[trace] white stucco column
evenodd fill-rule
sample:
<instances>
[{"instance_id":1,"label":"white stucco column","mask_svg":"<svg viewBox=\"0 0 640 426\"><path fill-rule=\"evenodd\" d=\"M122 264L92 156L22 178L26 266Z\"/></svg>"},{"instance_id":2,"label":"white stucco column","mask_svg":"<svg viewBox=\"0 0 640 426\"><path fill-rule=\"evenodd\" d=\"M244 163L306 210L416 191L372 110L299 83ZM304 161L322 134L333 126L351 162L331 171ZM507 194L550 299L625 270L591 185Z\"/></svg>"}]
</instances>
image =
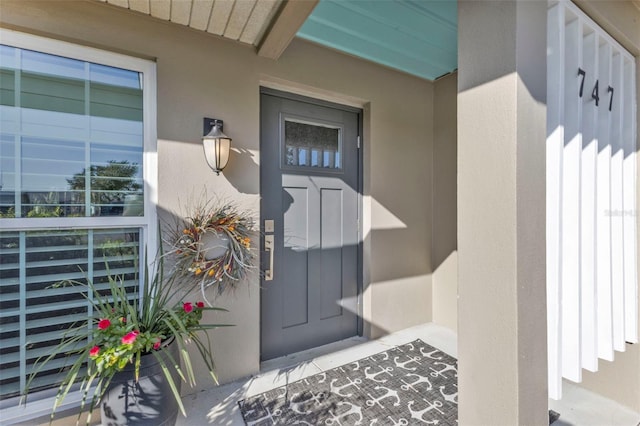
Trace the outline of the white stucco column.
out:
<instances>
[{"instance_id":1,"label":"white stucco column","mask_svg":"<svg viewBox=\"0 0 640 426\"><path fill-rule=\"evenodd\" d=\"M458 344L459 364L459 425L548 425L545 270L546 12L547 2L522 0L500 1L459 1L458 150L458 238L459 260Z\"/></svg>"}]
</instances>

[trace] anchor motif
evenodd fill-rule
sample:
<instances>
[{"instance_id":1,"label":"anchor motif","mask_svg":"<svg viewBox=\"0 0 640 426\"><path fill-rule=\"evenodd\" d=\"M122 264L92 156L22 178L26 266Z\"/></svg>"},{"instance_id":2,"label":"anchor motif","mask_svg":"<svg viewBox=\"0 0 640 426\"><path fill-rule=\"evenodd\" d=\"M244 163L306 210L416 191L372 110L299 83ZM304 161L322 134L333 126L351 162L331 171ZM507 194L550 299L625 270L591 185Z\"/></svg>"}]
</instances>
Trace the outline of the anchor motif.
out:
<instances>
[{"instance_id":1,"label":"anchor motif","mask_svg":"<svg viewBox=\"0 0 640 426\"><path fill-rule=\"evenodd\" d=\"M387 367L386 369L380 366L381 370L381 371L372 374L368 372L371 367L366 367L364 371L367 380L368 379L378 383L386 383L388 379L381 380L377 380L376 377L382 374L387 374L392 377L394 376L389 372L393 371L393 367Z\"/></svg>"},{"instance_id":2,"label":"anchor motif","mask_svg":"<svg viewBox=\"0 0 640 426\"><path fill-rule=\"evenodd\" d=\"M278 388L277 390L276 388L277 395L276 399L286 398L288 390L286 389L288 388ZM283 392L280 394L281 390Z\"/></svg>"},{"instance_id":3,"label":"anchor motif","mask_svg":"<svg viewBox=\"0 0 640 426\"><path fill-rule=\"evenodd\" d=\"M376 360L376 356L380 355L380 357L381 357L379 361L384 361L389 359L389 355L387 352L383 352L383 353L373 355L368 358L370 360L375 362L379 360Z\"/></svg>"},{"instance_id":4,"label":"anchor motif","mask_svg":"<svg viewBox=\"0 0 640 426\"><path fill-rule=\"evenodd\" d=\"M443 362L437 362L433 363L434 366L439 365L444 365L445 367L441 370L437 370L433 368L429 367L432 372L431 374L430 372L431 377L436 377L441 376L445 378L446 378L445 372L450 371L454 371L455 373L454 377L457 377L457 370L455 366L454 365L450 365Z\"/></svg>"},{"instance_id":5,"label":"anchor motif","mask_svg":"<svg viewBox=\"0 0 640 426\"><path fill-rule=\"evenodd\" d=\"M440 386L439 390L444 399L447 401L457 404L457 397L458 393L457 391L451 394L447 394L443 391L445 388L445 386Z\"/></svg>"},{"instance_id":6,"label":"anchor motif","mask_svg":"<svg viewBox=\"0 0 640 426\"><path fill-rule=\"evenodd\" d=\"M413 400L409 402L407 406L411 414L411 417L421 421L428 424L437 424L439 420L431 421L427 421L423 419L423 415L428 412L434 410L438 411L439 413L444 414L444 412L439 409L444 404L440 401L435 401L432 403L425 399L423 399L427 404L427 408L419 411L412 410L412 406L415 404Z\"/></svg>"},{"instance_id":7,"label":"anchor motif","mask_svg":"<svg viewBox=\"0 0 640 426\"><path fill-rule=\"evenodd\" d=\"M408 424L409 424L407 420L403 418L400 418L397 423L392 417L388 416L387 418L392 422L390 425L395 426L408 426Z\"/></svg>"},{"instance_id":8,"label":"anchor motif","mask_svg":"<svg viewBox=\"0 0 640 426\"><path fill-rule=\"evenodd\" d=\"M327 378L327 376L325 372L318 374L318 376L322 378L316 383L320 384L325 382Z\"/></svg>"},{"instance_id":9,"label":"anchor motif","mask_svg":"<svg viewBox=\"0 0 640 426\"><path fill-rule=\"evenodd\" d=\"M367 406L372 407L375 405L381 406L379 407L384 408L384 406L379 402L386 398L395 398L396 402L393 405L397 407L400 405L400 399L397 391L389 389L385 387L381 386L377 386L373 389L378 390L385 390L386 392L385 394L377 398L373 397L371 394L367 394L371 399L367 400L366 403Z\"/></svg>"},{"instance_id":10,"label":"anchor motif","mask_svg":"<svg viewBox=\"0 0 640 426\"><path fill-rule=\"evenodd\" d=\"M337 395L345 397L350 397L354 394L351 393L347 394L343 394L341 393L342 389L344 389L351 386L354 386L359 389L361 388L358 385L362 384L362 380L358 378L353 381L352 382L351 378L347 377L348 383L342 386L334 386L334 383L338 381L338 379L332 379L330 386L331 390L330 388L331 393L337 394Z\"/></svg>"},{"instance_id":11,"label":"anchor motif","mask_svg":"<svg viewBox=\"0 0 640 426\"><path fill-rule=\"evenodd\" d=\"M410 373L405 375L407 376L405 377L413 376L419 378L415 381L410 383L408 383L401 379L401 381L405 385L401 385L401 389L406 391L407 390L411 389L419 393L419 391L415 389L415 387L414 386L420 383L426 383L428 384L427 391L428 391L434 388L428 377L424 377L417 374Z\"/></svg>"},{"instance_id":12,"label":"anchor motif","mask_svg":"<svg viewBox=\"0 0 640 426\"><path fill-rule=\"evenodd\" d=\"M360 425L363 419L361 407L352 404L347 402L338 402L338 407L345 405L349 405L351 407L347 411L339 415L334 414L330 409L329 412L330 416L331 414L331 418L325 420L325 425L332 425L336 424L338 425L342 425L341 419L349 416L353 414L358 415L358 420L354 423L350 422L349 425Z\"/></svg>"},{"instance_id":13,"label":"anchor motif","mask_svg":"<svg viewBox=\"0 0 640 426\"><path fill-rule=\"evenodd\" d=\"M421 346L420 351L422 355L422 356L435 360L442 360L443 358L442 356L438 357L432 355L441 351L434 349L433 351L429 352L425 352L425 348L422 348Z\"/></svg>"},{"instance_id":14,"label":"anchor motif","mask_svg":"<svg viewBox=\"0 0 640 426\"><path fill-rule=\"evenodd\" d=\"M409 368L405 367L406 365L411 363L413 362L417 362L421 359L420 358L416 356L417 357L412 357L407 361L402 363L398 361L399 357L394 357L394 361L397 367L410 371L414 371L418 368Z\"/></svg>"},{"instance_id":15,"label":"anchor motif","mask_svg":"<svg viewBox=\"0 0 640 426\"><path fill-rule=\"evenodd\" d=\"M304 392L298 393L294 395L291 399L289 403L289 409L294 412L298 414L302 414L304 415L309 414L313 412L313 410L305 411L302 410L302 406L311 402L313 402L318 406L321 402L320 398L325 392L319 392L315 395L312 390L307 393L311 394L311 398L297 402L294 402L294 399L299 396L304 394Z\"/></svg>"},{"instance_id":16,"label":"anchor motif","mask_svg":"<svg viewBox=\"0 0 640 426\"><path fill-rule=\"evenodd\" d=\"M361 368L360 367L359 361L355 361L350 364L355 366L355 368L353 368L353 371L357 371Z\"/></svg>"},{"instance_id":17,"label":"anchor motif","mask_svg":"<svg viewBox=\"0 0 640 426\"><path fill-rule=\"evenodd\" d=\"M266 408L267 414L267 415L256 420L247 422L247 426L250 426L258 424L264 421L270 420L272 422L269 424L277 424L277 419L274 419L274 416L278 417L282 414L282 410L278 409L274 410L272 414L269 409L270 408Z\"/></svg>"}]
</instances>

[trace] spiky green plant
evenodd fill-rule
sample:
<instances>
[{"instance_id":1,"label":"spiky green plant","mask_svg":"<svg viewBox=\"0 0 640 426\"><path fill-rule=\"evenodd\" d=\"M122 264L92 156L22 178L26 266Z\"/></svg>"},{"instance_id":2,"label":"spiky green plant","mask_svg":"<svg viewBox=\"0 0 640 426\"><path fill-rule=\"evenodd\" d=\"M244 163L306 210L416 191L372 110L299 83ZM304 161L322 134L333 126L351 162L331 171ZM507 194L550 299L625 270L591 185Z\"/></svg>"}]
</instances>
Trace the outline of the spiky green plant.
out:
<instances>
[{"instance_id":1,"label":"spiky green plant","mask_svg":"<svg viewBox=\"0 0 640 426\"><path fill-rule=\"evenodd\" d=\"M67 395L78 382L82 398L78 423L83 412L88 411L87 424L91 422L91 413L99 404L115 374L131 363L135 366L135 377L138 381L141 356L150 353L157 359L182 414L186 416L185 409L180 397L178 385L172 376L172 369L177 372L181 380L193 386L196 380L187 346L193 344L202 358L213 381L217 382L208 330L229 325L217 324L200 324L203 311L227 311L221 308L205 306L203 302L185 302L181 296L191 294L176 279L176 273L164 275L163 256L159 256L156 273L151 274L149 268L145 266L141 295L128 293L124 285L124 277L108 275L108 291L100 290L89 280L85 283L74 281L67 281L57 284L63 286L84 286L82 294L92 306L94 315L86 320L76 324L64 333L60 342L51 354L38 359L30 376L23 396L25 404L29 387L37 375L47 363L62 354L74 362L66 370L66 375L59 387L51 414L51 420ZM180 355L176 360L162 343L173 338L178 346Z\"/></svg>"}]
</instances>

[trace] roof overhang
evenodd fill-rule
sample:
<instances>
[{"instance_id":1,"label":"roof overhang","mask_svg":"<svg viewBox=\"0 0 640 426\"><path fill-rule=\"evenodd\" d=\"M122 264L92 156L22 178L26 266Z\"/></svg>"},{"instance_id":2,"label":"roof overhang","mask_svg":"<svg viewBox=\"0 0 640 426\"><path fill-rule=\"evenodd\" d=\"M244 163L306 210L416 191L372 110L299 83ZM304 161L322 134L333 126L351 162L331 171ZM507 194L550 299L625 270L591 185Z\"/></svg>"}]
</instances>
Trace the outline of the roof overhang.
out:
<instances>
[{"instance_id":1,"label":"roof overhang","mask_svg":"<svg viewBox=\"0 0 640 426\"><path fill-rule=\"evenodd\" d=\"M255 46L259 55L274 59L278 59L317 4L319 0L184 0L94 0L180 25L242 43Z\"/></svg>"},{"instance_id":2,"label":"roof overhang","mask_svg":"<svg viewBox=\"0 0 640 426\"><path fill-rule=\"evenodd\" d=\"M277 60L296 36L336 50L429 80L434 80L457 69L457 0L223 0L90 0L122 8L248 45L254 46L258 55Z\"/></svg>"}]
</instances>

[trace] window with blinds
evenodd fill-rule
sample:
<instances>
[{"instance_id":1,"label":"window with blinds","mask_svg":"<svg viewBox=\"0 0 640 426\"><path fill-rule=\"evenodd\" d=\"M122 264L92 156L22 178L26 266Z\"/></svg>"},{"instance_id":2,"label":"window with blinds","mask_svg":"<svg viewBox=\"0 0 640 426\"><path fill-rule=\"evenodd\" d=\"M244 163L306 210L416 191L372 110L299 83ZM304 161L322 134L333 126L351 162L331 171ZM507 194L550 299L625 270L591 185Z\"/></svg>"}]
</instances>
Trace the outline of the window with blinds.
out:
<instances>
[{"instance_id":1,"label":"window with blinds","mask_svg":"<svg viewBox=\"0 0 640 426\"><path fill-rule=\"evenodd\" d=\"M2 398L18 396L24 384L25 376L31 375L33 363L41 356L50 354L61 334L92 313L83 293L86 288L78 285L65 285L64 280L83 282L90 278L98 290L107 290L109 286L107 277L109 273L123 277L123 282L134 298L137 290L138 262L140 235L138 228L129 229L41 231L9 231L0 233L1 308L0 319L1 328L0 333L1 348L0 387ZM65 377L64 367L72 361L63 357L46 365L46 370L40 372L31 388L31 392L50 387Z\"/></svg>"},{"instance_id":2,"label":"window with blinds","mask_svg":"<svg viewBox=\"0 0 640 426\"><path fill-rule=\"evenodd\" d=\"M147 154L155 152L155 133L151 135L155 118L155 68L151 62L0 29L0 200L0 401L17 401L38 357L50 353L66 330L93 314L84 294L85 286L64 284L70 280L82 283L91 280L97 287L107 289L109 274L123 277L123 284L136 298L141 268L140 255L146 246L155 244L156 219L154 205L156 174ZM31 393L57 386L72 361L62 357L47 364L30 388Z\"/></svg>"},{"instance_id":3,"label":"window with blinds","mask_svg":"<svg viewBox=\"0 0 640 426\"><path fill-rule=\"evenodd\" d=\"M2 129L0 133L0 214L4 217L60 217L144 215L140 200L143 195L142 87L139 73L44 53L2 45L0 49L0 109Z\"/></svg>"}]
</instances>

